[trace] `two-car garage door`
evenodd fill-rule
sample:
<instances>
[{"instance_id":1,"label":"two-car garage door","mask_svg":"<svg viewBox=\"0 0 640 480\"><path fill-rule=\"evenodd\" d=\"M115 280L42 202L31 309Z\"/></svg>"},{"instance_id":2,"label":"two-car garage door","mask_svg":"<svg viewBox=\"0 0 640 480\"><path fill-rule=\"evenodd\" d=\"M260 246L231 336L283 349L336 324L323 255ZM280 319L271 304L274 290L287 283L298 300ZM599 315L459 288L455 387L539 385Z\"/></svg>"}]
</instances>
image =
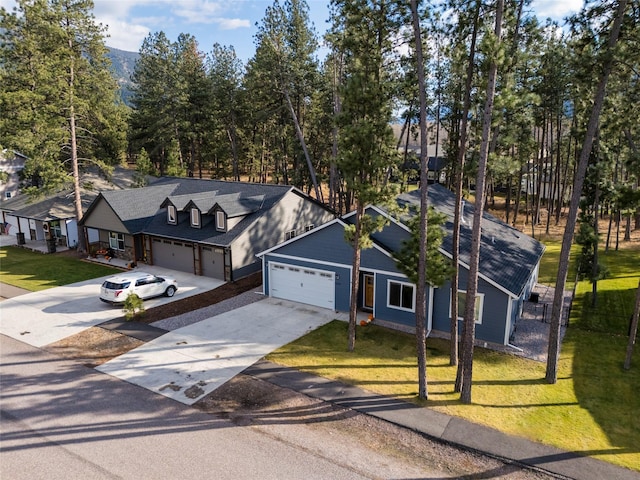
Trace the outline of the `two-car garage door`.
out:
<instances>
[{"instance_id":1,"label":"two-car garage door","mask_svg":"<svg viewBox=\"0 0 640 480\"><path fill-rule=\"evenodd\" d=\"M269 287L270 296L335 310L335 272L326 271L276 263L269 263Z\"/></svg>"}]
</instances>

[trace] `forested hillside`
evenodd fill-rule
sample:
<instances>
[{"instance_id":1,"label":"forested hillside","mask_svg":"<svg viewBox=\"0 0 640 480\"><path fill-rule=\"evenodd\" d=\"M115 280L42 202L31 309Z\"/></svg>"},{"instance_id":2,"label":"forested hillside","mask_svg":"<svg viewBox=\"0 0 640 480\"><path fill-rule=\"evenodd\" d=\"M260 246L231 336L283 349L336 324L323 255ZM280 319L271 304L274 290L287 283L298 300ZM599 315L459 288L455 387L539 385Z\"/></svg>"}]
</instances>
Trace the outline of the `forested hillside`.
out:
<instances>
[{"instance_id":1,"label":"forested hillside","mask_svg":"<svg viewBox=\"0 0 640 480\"><path fill-rule=\"evenodd\" d=\"M116 79L121 92L121 99L129 106L132 93L132 86L131 77L134 71L136 62L140 55L136 52L130 52L108 47L108 52L107 56L111 62L113 74Z\"/></svg>"}]
</instances>

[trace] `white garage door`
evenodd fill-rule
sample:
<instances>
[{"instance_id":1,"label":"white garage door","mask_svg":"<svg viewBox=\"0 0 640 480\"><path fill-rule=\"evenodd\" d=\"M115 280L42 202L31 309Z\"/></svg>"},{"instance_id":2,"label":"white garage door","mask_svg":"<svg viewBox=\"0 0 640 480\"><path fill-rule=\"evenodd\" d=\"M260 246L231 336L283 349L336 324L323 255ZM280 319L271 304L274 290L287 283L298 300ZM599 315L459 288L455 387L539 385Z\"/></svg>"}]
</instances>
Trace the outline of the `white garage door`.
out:
<instances>
[{"instance_id":1,"label":"white garage door","mask_svg":"<svg viewBox=\"0 0 640 480\"><path fill-rule=\"evenodd\" d=\"M288 265L269 263L269 274L270 296L335 310L335 274L332 272Z\"/></svg>"}]
</instances>

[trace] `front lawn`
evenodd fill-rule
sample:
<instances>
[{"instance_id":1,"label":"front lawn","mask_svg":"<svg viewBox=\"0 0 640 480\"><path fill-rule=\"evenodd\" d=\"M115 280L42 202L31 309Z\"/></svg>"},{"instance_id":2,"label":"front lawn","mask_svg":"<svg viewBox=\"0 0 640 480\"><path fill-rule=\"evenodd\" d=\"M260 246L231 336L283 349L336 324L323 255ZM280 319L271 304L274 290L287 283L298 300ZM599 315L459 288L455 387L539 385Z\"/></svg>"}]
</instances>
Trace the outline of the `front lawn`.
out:
<instances>
[{"instance_id":1,"label":"front lawn","mask_svg":"<svg viewBox=\"0 0 640 480\"><path fill-rule=\"evenodd\" d=\"M594 311L585 305L590 299L590 284L578 284L569 327L562 346L557 383L551 386L544 381L546 364L479 348L475 349L472 397L473 405L463 405L454 391L455 368L449 366L448 341L428 339L428 383L429 399L424 403L417 400L417 372L414 337L372 325L357 328L356 352L347 352L347 324L335 321L272 353L269 360L328 378L354 384L371 391L400 398L520 436L640 471L640 352L637 346L631 371L622 370L627 342L627 322L632 308L640 270L638 250L608 253L607 261L612 273L612 279L599 284L599 305ZM540 274L542 283L553 284L560 248L558 244L550 244Z\"/></svg>"},{"instance_id":2,"label":"front lawn","mask_svg":"<svg viewBox=\"0 0 640 480\"><path fill-rule=\"evenodd\" d=\"M0 249L0 281L18 287L31 291L37 291L78 282L115 273L120 270L101 264L82 261L77 258L62 255L37 253L18 247L5 247Z\"/></svg>"}]
</instances>

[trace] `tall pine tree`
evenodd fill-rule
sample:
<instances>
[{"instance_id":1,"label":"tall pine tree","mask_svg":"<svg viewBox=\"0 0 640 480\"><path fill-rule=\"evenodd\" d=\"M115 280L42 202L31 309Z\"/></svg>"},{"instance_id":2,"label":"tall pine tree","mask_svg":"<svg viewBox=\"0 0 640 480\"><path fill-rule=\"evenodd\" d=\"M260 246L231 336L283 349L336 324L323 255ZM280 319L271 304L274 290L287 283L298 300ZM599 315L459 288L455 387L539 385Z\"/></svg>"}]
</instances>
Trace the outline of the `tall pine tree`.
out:
<instances>
[{"instance_id":1,"label":"tall pine tree","mask_svg":"<svg viewBox=\"0 0 640 480\"><path fill-rule=\"evenodd\" d=\"M336 57L344 58L343 76L339 90L341 110L336 119L338 127L338 149L337 166L347 189L352 193L355 205L354 226L348 232L348 241L353 245L353 253L348 342L348 351L354 351L358 293L360 282L360 265L361 249L370 246L370 231L379 226L364 214L366 205L386 202L393 192L386 180L386 172L397 159L390 123L392 114L393 68L389 61L392 51L392 37L396 30L397 13L394 9L397 3L387 0L359 0L355 1L333 0L332 5L332 18L333 24L331 36Z\"/></svg>"},{"instance_id":2,"label":"tall pine tree","mask_svg":"<svg viewBox=\"0 0 640 480\"><path fill-rule=\"evenodd\" d=\"M80 172L92 162L108 173L109 167L122 161L125 142L122 107L118 105L117 85L111 74L104 41L104 26L96 24L92 12L94 3L90 0L17 0L17 10L9 14L4 8L0 12L0 26L4 31L4 41L0 49L0 103L3 113L0 123L0 135L10 147L21 151L29 157L24 171L34 182L32 191L44 192L54 190L70 182L73 186L76 218L80 220L83 216L80 186ZM82 251L87 247L81 230L78 247Z\"/></svg>"}]
</instances>

